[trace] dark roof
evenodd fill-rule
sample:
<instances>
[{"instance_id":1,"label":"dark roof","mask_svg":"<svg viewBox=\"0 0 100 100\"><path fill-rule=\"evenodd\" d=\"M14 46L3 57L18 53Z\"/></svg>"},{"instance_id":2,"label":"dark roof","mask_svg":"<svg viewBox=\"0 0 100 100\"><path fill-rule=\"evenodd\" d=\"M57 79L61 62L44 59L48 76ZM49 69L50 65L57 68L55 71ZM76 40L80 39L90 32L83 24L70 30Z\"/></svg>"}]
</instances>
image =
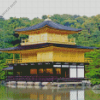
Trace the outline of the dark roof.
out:
<instances>
[{"instance_id":1,"label":"dark roof","mask_svg":"<svg viewBox=\"0 0 100 100\"><path fill-rule=\"evenodd\" d=\"M4 70L13 70L13 67L6 67L8 68L1 69Z\"/></svg>"},{"instance_id":2,"label":"dark roof","mask_svg":"<svg viewBox=\"0 0 100 100\"><path fill-rule=\"evenodd\" d=\"M20 45L16 47L7 48L3 49L0 49L0 51L5 51L18 50L22 50L35 49L42 48L50 46L60 47L69 48L73 48L86 49L100 49L100 48L96 47L89 47L76 45L69 45L63 44L49 43L42 43L40 44L36 44L23 46Z\"/></svg>"},{"instance_id":3,"label":"dark roof","mask_svg":"<svg viewBox=\"0 0 100 100\"><path fill-rule=\"evenodd\" d=\"M79 29L73 28L59 24L49 20L45 21L42 21L44 22L37 24L33 26L28 27L20 29L16 29L15 31L17 32L24 31L28 31L32 30L39 29L47 25L52 28L63 30L76 31L81 31L83 29Z\"/></svg>"}]
</instances>

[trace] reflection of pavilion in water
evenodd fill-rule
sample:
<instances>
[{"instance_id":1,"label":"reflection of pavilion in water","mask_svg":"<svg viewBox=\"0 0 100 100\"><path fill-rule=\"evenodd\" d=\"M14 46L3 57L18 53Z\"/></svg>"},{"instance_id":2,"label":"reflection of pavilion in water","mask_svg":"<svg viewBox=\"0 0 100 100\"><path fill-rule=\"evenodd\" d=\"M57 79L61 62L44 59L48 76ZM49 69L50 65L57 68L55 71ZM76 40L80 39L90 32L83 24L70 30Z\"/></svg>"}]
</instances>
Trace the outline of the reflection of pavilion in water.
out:
<instances>
[{"instance_id":1,"label":"reflection of pavilion in water","mask_svg":"<svg viewBox=\"0 0 100 100\"><path fill-rule=\"evenodd\" d=\"M71 91L63 93L59 93L55 94L57 93L49 94L44 94L34 93L30 94L30 99L34 100L85 100L84 97L84 90L71 90ZM38 99L38 98L39 98L40 99Z\"/></svg>"},{"instance_id":2,"label":"reflection of pavilion in water","mask_svg":"<svg viewBox=\"0 0 100 100\"><path fill-rule=\"evenodd\" d=\"M84 91L85 90L74 90L60 89L44 89L46 90L42 89L33 89L35 88L31 89L33 88L29 89L28 88L26 89L13 89L9 88L12 90L13 90L14 94L13 93L13 98L14 100L18 100L19 97L21 100L85 100Z\"/></svg>"}]
</instances>

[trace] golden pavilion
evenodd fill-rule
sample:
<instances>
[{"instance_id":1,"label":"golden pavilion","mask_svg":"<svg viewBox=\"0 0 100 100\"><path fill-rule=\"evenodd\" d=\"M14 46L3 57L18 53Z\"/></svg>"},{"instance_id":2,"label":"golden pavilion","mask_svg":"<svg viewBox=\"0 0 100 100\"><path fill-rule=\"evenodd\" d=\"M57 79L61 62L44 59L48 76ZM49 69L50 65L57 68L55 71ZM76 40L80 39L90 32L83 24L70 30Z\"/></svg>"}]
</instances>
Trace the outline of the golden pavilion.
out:
<instances>
[{"instance_id":1,"label":"golden pavilion","mask_svg":"<svg viewBox=\"0 0 100 100\"><path fill-rule=\"evenodd\" d=\"M7 80L10 81L39 81L43 82L54 81L59 81L57 80L64 81L79 81L85 78L85 66L87 63L84 57L84 53L87 52L88 52L96 48L97 47L90 47L80 46L76 45L75 40L76 39L70 39L69 40L68 35L77 33L81 31L83 29L78 29L69 27L62 25L59 24L52 21L50 20L52 19L47 18L47 19L43 21L43 22L36 25L20 29L16 29L15 32L20 35L21 34L25 34L29 36L28 39L23 39L19 46L10 48L0 49L1 52L12 53L13 55L13 59L7 59L7 65L10 66L4 69L4 70L13 72L13 75L11 76L8 75ZM20 58L19 59L15 59L15 54L20 54Z\"/></svg>"}]
</instances>

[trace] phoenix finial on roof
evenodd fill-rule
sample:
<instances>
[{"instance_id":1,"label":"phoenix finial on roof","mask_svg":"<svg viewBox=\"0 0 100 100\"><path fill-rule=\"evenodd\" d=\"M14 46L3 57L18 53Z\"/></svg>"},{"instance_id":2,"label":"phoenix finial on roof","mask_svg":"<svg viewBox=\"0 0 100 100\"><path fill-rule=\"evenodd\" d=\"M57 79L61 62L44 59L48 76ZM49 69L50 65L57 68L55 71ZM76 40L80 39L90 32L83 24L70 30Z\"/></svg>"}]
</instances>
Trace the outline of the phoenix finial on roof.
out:
<instances>
[{"instance_id":1,"label":"phoenix finial on roof","mask_svg":"<svg viewBox=\"0 0 100 100\"><path fill-rule=\"evenodd\" d=\"M50 17L49 19L50 15L49 16L48 14L47 19L45 19L45 21L49 21L47 20L51 21Z\"/></svg>"}]
</instances>

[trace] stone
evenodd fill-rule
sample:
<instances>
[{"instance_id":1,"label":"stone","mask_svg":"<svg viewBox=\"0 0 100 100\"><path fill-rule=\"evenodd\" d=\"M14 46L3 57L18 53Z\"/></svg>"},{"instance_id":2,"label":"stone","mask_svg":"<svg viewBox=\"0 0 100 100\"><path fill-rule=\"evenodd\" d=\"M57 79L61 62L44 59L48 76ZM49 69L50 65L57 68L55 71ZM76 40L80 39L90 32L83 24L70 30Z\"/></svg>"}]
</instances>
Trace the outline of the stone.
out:
<instances>
[{"instance_id":1,"label":"stone","mask_svg":"<svg viewBox=\"0 0 100 100\"><path fill-rule=\"evenodd\" d=\"M10 81L5 83L7 84L5 85L10 85Z\"/></svg>"},{"instance_id":2,"label":"stone","mask_svg":"<svg viewBox=\"0 0 100 100\"><path fill-rule=\"evenodd\" d=\"M42 85L45 86L50 82L42 82Z\"/></svg>"},{"instance_id":3,"label":"stone","mask_svg":"<svg viewBox=\"0 0 100 100\"><path fill-rule=\"evenodd\" d=\"M57 82L52 82L51 86L52 85L53 86L57 86L57 83L56 85Z\"/></svg>"},{"instance_id":4,"label":"stone","mask_svg":"<svg viewBox=\"0 0 100 100\"><path fill-rule=\"evenodd\" d=\"M5 82L3 79L1 82L2 85L6 83Z\"/></svg>"},{"instance_id":5,"label":"stone","mask_svg":"<svg viewBox=\"0 0 100 100\"><path fill-rule=\"evenodd\" d=\"M17 85L17 88L28 88L25 86L21 85Z\"/></svg>"},{"instance_id":6,"label":"stone","mask_svg":"<svg viewBox=\"0 0 100 100\"><path fill-rule=\"evenodd\" d=\"M48 82L47 85L47 86L51 86L52 84L52 82Z\"/></svg>"},{"instance_id":7,"label":"stone","mask_svg":"<svg viewBox=\"0 0 100 100\"><path fill-rule=\"evenodd\" d=\"M18 86L10 85L11 88L16 88Z\"/></svg>"},{"instance_id":8,"label":"stone","mask_svg":"<svg viewBox=\"0 0 100 100\"><path fill-rule=\"evenodd\" d=\"M19 81L18 80L17 85L26 85L27 84L26 81Z\"/></svg>"},{"instance_id":9,"label":"stone","mask_svg":"<svg viewBox=\"0 0 100 100\"><path fill-rule=\"evenodd\" d=\"M47 88L49 87L45 86L41 89L49 89Z\"/></svg>"},{"instance_id":10,"label":"stone","mask_svg":"<svg viewBox=\"0 0 100 100\"><path fill-rule=\"evenodd\" d=\"M29 85L27 85L27 88L33 88L35 86Z\"/></svg>"},{"instance_id":11,"label":"stone","mask_svg":"<svg viewBox=\"0 0 100 100\"><path fill-rule=\"evenodd\" d=\"M34 85L38 86L42 86L42 83L40 82L34 82Z\"/></svg>"},{"instance_id":12,"label":"stone","mask_svg":"<svg viewBox=\"0 0 100 100\"><path fill-rule=\"evenodd\" d=\"M39 89L41 89L41 86L34 86L34 88Z\"/></svg>"},{"instance_id":13,"label":"stone","mask_svg":"<svg viewBox=\"0 0 100 100\"><path fill-rule=\"evenodd\" d=\"M34 85L34 82L27 82L27 85Z\"/></svg>"},{"instance_id":14,"label":"stone","mask_svg":"<svg viewBox=\"0 0 100 100\"><path fill-rule=\"evenodd\" d=\"M100 90L100 84L98 85L96 85L91 88L94 90Z\"/></svg>"},{"instance_id":15,"label":"stone","mask_svg":"<svg viewBox=\"0 0 100 100\"><path fill-rule=\"evenodd\" d=\"M100 94L100 90L91 90L96 94Z\"/></svg>"},{"instance_id":16,"label":"stone","mask_svg":"<svg viewBox=\"0 0 100 100\"><path fill-rule=\"evenodd\" d=\"M16 81L8 81L10 82L6 82L6 85L16 85Z\"/></svg>"}]
</instances>

